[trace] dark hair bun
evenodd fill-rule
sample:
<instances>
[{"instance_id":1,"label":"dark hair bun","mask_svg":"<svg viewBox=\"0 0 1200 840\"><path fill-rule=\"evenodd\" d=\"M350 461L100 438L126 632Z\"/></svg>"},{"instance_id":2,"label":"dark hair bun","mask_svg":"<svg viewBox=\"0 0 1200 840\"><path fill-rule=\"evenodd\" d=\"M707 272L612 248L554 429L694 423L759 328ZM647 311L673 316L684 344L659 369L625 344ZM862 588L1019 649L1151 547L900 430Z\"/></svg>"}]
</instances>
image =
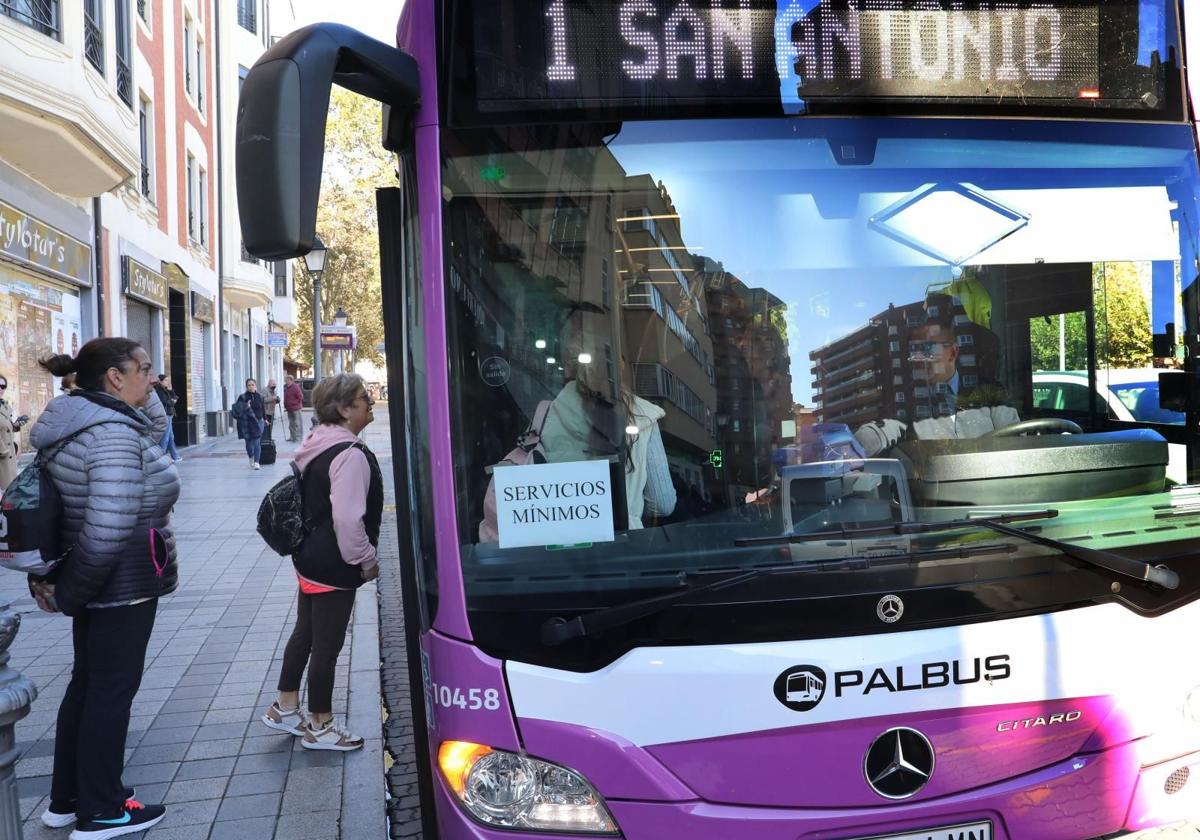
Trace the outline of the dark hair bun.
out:
<instances>
[{"instance_id":1,"label":"dark hair bun","mask_svg":"<svg viewBox=\"0 0 1200 840\"><path fill-rule=\"evenodd\" d=\"M76 359L69 355L63 354L49 356L39 361L40 366L55 376L60 377L77 372L77 366Z\"/></svg>"}]
</instances>

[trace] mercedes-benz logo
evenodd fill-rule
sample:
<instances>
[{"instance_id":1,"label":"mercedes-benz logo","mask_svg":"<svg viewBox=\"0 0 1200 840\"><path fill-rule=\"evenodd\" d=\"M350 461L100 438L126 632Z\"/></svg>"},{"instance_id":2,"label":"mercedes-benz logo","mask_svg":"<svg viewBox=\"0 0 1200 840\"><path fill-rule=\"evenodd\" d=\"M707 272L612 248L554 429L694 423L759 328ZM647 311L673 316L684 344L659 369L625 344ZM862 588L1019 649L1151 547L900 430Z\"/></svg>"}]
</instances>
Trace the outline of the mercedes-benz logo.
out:
<instances>
[{"instance_id":1,"label":"mercedes-benz logo","mask_svg":"<svg viewBox=\"0 0 1200 840\"><path fill-rule=\"evenodd\" d=\"M869 786L882 797L894 800L904 799L913 796L927 784L933 773L935 761L934 751L928 739L920 732L911 728L897 727L886 731L875 739L867 751L864 761L864 775Z\"/></svg>"},{"instance_id":2,"label":"mercedes-benz logo","mask_svg":"<svg viewBox=\"0 0 1200 840\"><path fill-rule=\"evenodd\" d=\"M902 616L904 612L904 604L900 597L893 594L882 596L877 605L877 615L880 620L889 624L897 622Z\"/></svg>"}]
</instances>

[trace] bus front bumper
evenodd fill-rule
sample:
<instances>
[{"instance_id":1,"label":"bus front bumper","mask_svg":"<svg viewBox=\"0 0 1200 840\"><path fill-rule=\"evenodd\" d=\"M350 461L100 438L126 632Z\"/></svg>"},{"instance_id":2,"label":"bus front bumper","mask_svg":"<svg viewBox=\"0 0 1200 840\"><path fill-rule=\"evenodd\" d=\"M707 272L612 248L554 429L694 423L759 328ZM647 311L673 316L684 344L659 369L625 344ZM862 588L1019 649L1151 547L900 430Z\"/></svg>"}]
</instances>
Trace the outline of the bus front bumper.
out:
<instances>
[{"instance_id":1,"label":"bus front bumper","mask_svg":"<svg viewBox=\"0 0 1200 840\"><path fill-rule=\"evenodd\" d=\"M958 838L937 829L985 821L991 824L991 840L1078 840L1149 828L1200 816L1200 751L1149 767L1140 767L1135 744L1125 744L1105 751L1080 755L1030 773L964 793L921 802L899 803L883 809L795 809L729 805L702 801L666 802L606 801L623 837L634 840L857 840L909 832L928 833L929 840ZM440 837L450 840L578 839L588 835L517 831L487 827L470 818L439 778L434 785Z\"/></svg>"}]
</instances>

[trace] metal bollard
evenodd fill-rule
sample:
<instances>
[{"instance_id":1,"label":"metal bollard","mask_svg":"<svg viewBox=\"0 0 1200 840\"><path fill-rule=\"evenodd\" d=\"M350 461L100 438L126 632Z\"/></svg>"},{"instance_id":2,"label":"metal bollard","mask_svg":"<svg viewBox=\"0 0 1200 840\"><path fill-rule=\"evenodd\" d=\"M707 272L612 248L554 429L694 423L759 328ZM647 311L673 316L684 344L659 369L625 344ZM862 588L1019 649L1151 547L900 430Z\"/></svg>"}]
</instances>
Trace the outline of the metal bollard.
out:
<instances>
[{"instance_id":1,"label":"metal bollard","mask_svg":"<svg viewBox=\"0 0 1200 840\"><path fill-rule=\"evenodd\" d=\"M14 731L15 723L28 714L31 705L38 695L37 688L26 676L8 666L10 655L8 650L20 627L20 615L12 611L8 603L0 604L0 840L22 840L22 823L16 783L15 764L18 756Z\"/></svg>"}]
</instances>

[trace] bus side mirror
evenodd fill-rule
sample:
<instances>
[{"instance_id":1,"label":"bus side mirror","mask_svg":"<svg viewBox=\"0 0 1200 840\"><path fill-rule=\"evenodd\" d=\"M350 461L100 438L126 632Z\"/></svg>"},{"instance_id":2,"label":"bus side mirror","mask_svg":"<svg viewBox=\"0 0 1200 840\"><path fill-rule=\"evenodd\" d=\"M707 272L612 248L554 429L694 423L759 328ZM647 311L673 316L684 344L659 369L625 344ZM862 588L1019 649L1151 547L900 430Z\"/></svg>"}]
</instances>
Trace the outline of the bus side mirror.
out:
<instances>
[{"instance_id":1,"label":"bus side mirror","mask_svg":"<svg viewBox=\"0 0 1200 840\"><path fill-rule=\"evenodd\" d=\"M235 141L238 208L245 247L253 256L268 260L288 259L305 255L313 245L321 180L326 121L332 84L336 84L390 106L394 113L411 113L419 99L419 79L416 61L403 52L340 24L320 23L297 30L275 44L256 62L245 78L239 100Z\"/></svg>"}]
</instances>

